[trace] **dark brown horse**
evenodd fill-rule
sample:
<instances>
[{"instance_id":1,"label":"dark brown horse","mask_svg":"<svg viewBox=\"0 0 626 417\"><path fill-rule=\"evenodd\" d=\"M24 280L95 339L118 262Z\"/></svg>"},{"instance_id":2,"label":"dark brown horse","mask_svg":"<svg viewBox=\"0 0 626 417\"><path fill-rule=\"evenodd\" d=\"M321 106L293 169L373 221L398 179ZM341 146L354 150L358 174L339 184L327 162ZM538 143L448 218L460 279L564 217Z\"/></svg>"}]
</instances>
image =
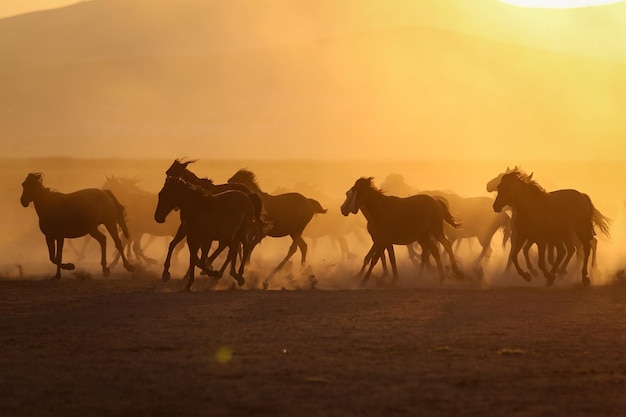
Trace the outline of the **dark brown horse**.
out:
<instances>
[{"instance_id":1,"label":"dark brown horse","mask_svg":"<svg viewBox=\"0 0 626 417\"><path fill-rule=\"evenodd\" d=\"M546 249L548 253L548 260L552 266L556 268L557 273L565 274L567 266L571 258L576 254L578 259L579 266L582 266L584 249L582 244L575 233L571 233L569 237L566 236L560 243L548 243ZM563 206L578 202L579 194L576 190L568 189L549 192L558 200L561 200ZM519 243L521 245L527 267L531 275L522 275L525 279L538 274L530 259L529 250L536 243L528 239ZM511 248L516 245L516 240L518 239L515 219L516 215L516 211L514 207L509 207L511 211L511 221L508 230L509 234L505 233L503 246L510 237L511 244ZM486 188L488 192L497 192L501 180L504 175L512 172L523 172L517 165L513 168L507 167L506 171L495 177L487 183ZM590 242L591 258L591 264L592 268L596 268L597 239L593 236ZM565 249L565 256L562 262L557 263L554 257L555 248L560 246L561 250ZM505 269L507 272L513 263L513 253L510 249ZM599 222L608 224L609 220L598 212L595 217ZM523 174L527 182L531 182L533 174ZM600 230L604 232L604 225L599 225Z\"/></svg>"},{"instance_id":2,"label":"dark brown horse","mask_svg":"<svg viewBox=\"0 0 626 417\"><path fill-rule=\"evenodd\" d=\"M346 199L341 207L342 213L345 217L350 213L356 214L358 210L362 211L368 222L368 230L372 236L374 247L374 256L369 268L362 281L362 286L366 283L376 262L387 249L393 273L393 282L397 281L398 275L393 245L407 245L416 241L422 246L423 250L432 254L436 261L440 276L444 279L444 272L438 250L432 239L439 241L449 255L452 269L459 278L463 276L456 263L450 242L444 234L443 227L444 221L455 226L459 226L448 210L446 205L430 196L421 194L403 198L386 195L373 185L373 177L357 179L353 187L346 192Z\"/></svg>"},{"instance_id":3,"label":"dark brown horse","mask_svg":"<svg viewBox=\"0 0 626 417\"><path fill-rule=\"evenodd\" d=\"M594 225L600 228L602 232L609 235L609 220L594 207L588 195L574 190L561 190L549 193L522 171L517 168L503 175L497 188L498 194L493 206L497 213L507 205L515 210L513 222L518 237L512 242L511 253L512 261L519 275L528 281L532 278L530 273L522 270L517 260L517 255L523 243L527 241L537 244L539 256L538 264L547 281L547 285L552 285L555 279L555 274L565 255L564 242L572 240L572 236L576 236L583 247L582 278L583 285L589 285L588 264L591 244L594 234ZM546 247L551 244L557 248L556 259L551 269L547 268L545 258Z\"/></svg>"},{"instance_id":4,"label":"dark brown horse","mask_svg":"<svg viewBox=\"0 0 626 417\"><path fill-rule=\"evenodd\" d=\"M280 237L291 236L292 242L286 256L273 271L275 272L281 269L296 251L298 247L302 255L301 264L306 262L307 245L302 236L303 231L307 225L316 213L326 213L326 211L317 200L306 197L299 193L295 192L273 195L263 192L258 184L254 173L245 169L240 169L228 180L229 184L242 183L257 194L261 199L266 220L269 226L266 235L273 237Z\"/></svg>"},{"instance_id":5,"label":"dark brown horse","mask_svg":"<svg viewBox=\"0 0 626 417\"><path fill-rule=\"evenodd\" d=\"M219 271L206 271L210 275L220 278L229 263L231 266L230 273L240 286L244 285L245 281L243 274L245 265L251 254L254 235L253 226L255 222L255 209L247 195L239 191L232 190L210 195L201 187L192 184L178 177L167 177L164 185L158 196L158 202L154 216L155 220L159 223L165 222L166 216L176 207L180 208L183 227L190 253L189 269L187 273L188 279L185 289L190 290L194 280L195 267L199 267L204 270L225 247L229 249L227 257ZM198 252L201 248L205 255L214 240L219 241L219 246L206 262L198 257ZM238 250L241 244L243 248L243 256L238 271L235 264Z\"/></svg>"},{"instance_id":6,"label":"dark brown horse","mask_svg":"<svg viewBox=\"0 0 626 417\"><path fill-rule=\"evenodd\" d=\"M262 208L262 204L260 200L249 188L242 184L214 184L212 180L205 178L201 178L188 169L188 165L195 162L195 160L183 162L177 158L166 171L166 177L180 178L189 183L200 187L211 194L234 190L242 192L249 197L256 211L260 214ZM169 270L172 254L175 248L186 236L184 228L182 224L183 220L181 212L181 222L177 231L169 245L168 251L164 265L162 276L163 281L170 280L170 275ZM266 225L260 219L255 223L252 241L254 247L263 238ZM208 251L211 245L204 250ZM202 256L206 256L205 252Z\"/></svg>"},{"instance_id":7,"label":"dark brown horse","mask_svg":"<svg viewBox=\"0 0 626 417\"><path fill-rule=\"evenodd\" d=\"M106 190L111 190L124 206L126 210L126 214L127 226L131 237L126 241L127 249L127 258L131 258L131 248L137 258L148 263L157 263L154 259L147 257L144 253L141 243L142 236L145 234L152 236L175 236L181 222L175 216L171 216L162 224L155 222L153 217L154 209L158 201L158 196L154 193L149 192L140 188L137 184L137 179L123 176L121 177L112 176L107 178L102 188ZM111 264L115 264L119 256L116 257ZM182 244L176 247L181 248Z\"/></svg>"},{"instance_id":8,"label":"dark brown horse","mask_svg":"<svg viewBox=\"0 0 626 417\"><path fill-rule=\"evenodd\" d=\"M76 267L71 263L62 263L62 255L64 243L64 239L81 237L88 234L98 241L101 247L101 263L104 276L108 276L110 272L106 260L106 236L98 230L98 225L103 224L107 229L123 259L124 267L129 271L133 271L134 267L130 264L124 255L121 241L117 233L118 224L126 237L129 235L125 220L125 213L124 208L110 191L93 188L81 190L67 194L53 191L43 186L41 173L29 173L22 184L23 190L20 203L26 208L32 201L39 217L39 227L45 236L51 262L57 266L57 271L53 279L59 279L61 275L61 269L72 270Z\"/></svg>"}]
</instances>

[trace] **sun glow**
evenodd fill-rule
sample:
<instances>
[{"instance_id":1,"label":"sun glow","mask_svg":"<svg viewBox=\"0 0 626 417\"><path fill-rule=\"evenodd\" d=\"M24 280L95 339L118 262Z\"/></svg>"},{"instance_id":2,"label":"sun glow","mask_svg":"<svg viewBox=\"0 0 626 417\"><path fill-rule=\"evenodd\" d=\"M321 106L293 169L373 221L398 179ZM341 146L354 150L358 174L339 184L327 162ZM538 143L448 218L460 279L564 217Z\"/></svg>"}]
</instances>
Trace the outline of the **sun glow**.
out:
<instances>
[{"instance_id":1,"label":"sun glow","mask_svg":"<svg viewBox=\"0 0 626 417\"><path fill-rule=\"evenodd\" d=\"M534 8L574 8L598 6L623 2L623 0L500 0L504 3L515 6Z\"/></svg>"}]
</instances>

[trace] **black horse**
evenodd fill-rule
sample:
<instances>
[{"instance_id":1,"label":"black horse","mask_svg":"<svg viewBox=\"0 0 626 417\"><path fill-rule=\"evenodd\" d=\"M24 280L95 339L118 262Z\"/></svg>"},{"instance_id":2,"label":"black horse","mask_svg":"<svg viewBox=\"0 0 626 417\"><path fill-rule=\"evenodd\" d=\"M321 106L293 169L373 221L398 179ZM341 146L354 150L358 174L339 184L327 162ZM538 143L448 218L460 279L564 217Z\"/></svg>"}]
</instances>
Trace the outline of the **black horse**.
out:
<instances>
[{"instance_id":1,"label":"black horse","mask_svg":"<svg viewBox=\"0 0 626 417\"><path fill-rule=\"evenodd\" d=\"M234 190L239 191L247 195L254 207L255 211L259 213L259 221L255 222L252 242L254 246L261 240L264 235L266 226L264 222L260 220L260 213L262 209L262 204L259 198L248 188L242 184L214 184L212 180L199 177L187 168L188 165L195 162L195 160L183 162L177 158L166 171L166 177L179 178L189 183L203 188L207 193L214 194L226 191ZM163 281L168 281L170 277L169 269L173 252L177 245L185 238L186 234L183 224L184 220L181 212L181 222L168 248L168 252L165 261L162 276ZM205 250L204 257L209 249L210 245Z\"/></svg>"},{"instance_id":2,"label":"black horse","mask_svg":"<svg viewBox=\"0 0 626 417\"><path fill-rule=\"evenodd\" d=\"M53 279L61 279L61 269L72 270L76 267L71 263L62 263L62 255L64 243L64 239L81 237L88 234L98 241L101 247L101 263L104 276L108 276L110 272L106 260L106 236L98 229L98 225L103 224L114 241L117 249L121 256L126 270L133 272L134 268L124 255L122 243L117 232L118 224L127 239L129 235L125 220L125 213L124 208L115 197L111 191L94 188L85 189L67 194L53 191L43 186L43 175L39 173L29 173L22 184L23 190L21 198L22 207L28 207L32 201L39 217L39 228L45 236L51 262L58 267Z\"/></svg>"},{"instance_id":3,"label":"black horse","mask_svg":"<svg viewBox=\"0 0 626 417\"><path fill-rule=\"evenodd\" d=\"M159 223L165 222L167 215L176 207L180 208L184 233L186 237L190 253L189 269L187 273L188 279L185 289L190 290L194 280L195 267L200 267L203 271L226 246L229 250L226 260L219 271L206 271L210 275L220 278L229 263L231 267L230 273L240 287L246 282L243 275L246 262L250 257L253 246L252 241L254 233L253 229L256 216L255 209L247 195L239 191L232 190L210 195L202 188L177 177L167 177L164 185L158 195L158 202L154 216L155 220ZM198 257L198 250L203 249L203 259L214 240L219 241L219 246L207 261ZM238 249L243 246L243 255L238 271L235 266Z\"/></svg>"}]
</instances>

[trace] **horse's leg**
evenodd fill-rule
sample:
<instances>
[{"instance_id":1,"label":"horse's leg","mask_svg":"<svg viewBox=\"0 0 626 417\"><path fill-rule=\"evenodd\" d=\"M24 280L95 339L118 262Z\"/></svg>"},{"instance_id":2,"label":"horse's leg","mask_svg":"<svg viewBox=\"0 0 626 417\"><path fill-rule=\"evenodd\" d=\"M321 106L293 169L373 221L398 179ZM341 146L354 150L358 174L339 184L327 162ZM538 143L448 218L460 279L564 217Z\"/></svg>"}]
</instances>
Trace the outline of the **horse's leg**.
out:
<instances>
[{"instance_id":1,"label":"horse's leg","mask_svg":"<svg viewBox=\"0 0 626 417\"><path fill-rule=\"evenodd\" d=\"M280 270L295 253L297 249L298 245L297 239L300 238L298 235L292 235L292 243L289 248L287 255L285 257L274 270L274 273ZM305 250L304 250L302 258L303 262L304 262L306 251L306 242L305 244Z\"/></svg>"},{"instance_id":2,"label":"horse's leg","mask_svg":"<svg viewBox=\"0 0 626 417\"><path fill-rule=\"evenodd\" d=\"M565 259L556 266L558 266L557 271L558 273L563 275L567 273L567 267L572 258L576 252L578 252L576 248L576 244L578 239L576 236L572 236L563 242L565 246L566 253L565 255Z\"/></svg>"},{"instance_id":3,"label":"horse's leg","mask_svg":"<svg viewBox=\"0 0 626 417\"><path fill-rule=\"evenodd\" d=\"M380 247L375 242L372 248L372 256L370 260L369 266L361 282L361 287L365 287L373 269L375 265L381 257L384 257L384 251L385 247Z\"/></svg>"},{"instance_id":4,"label":"horse's leg","mask_svg":"<svg viewBox=\"0 0 626 417\"><path fill-rule=\"evenodd\" d=\"M452 247L449 241L442 232L435 235L436 239L441 243L445 250L448 254L453 272L454 272L457 278L463 278L464 274L457 266L453 251L452 252Z\"/></svg>"},{"instance_id":5,"label":"horse's leg","mask_svg":"<svg viewBox=\"0 0 626 417\"><path fill-rule=\"evenodd\" d=\"M567 239L557 242L552 245L556 250L556 258L554 258L552 266L550 270L551 274L555 275L562 270L565 270L565 266L569 263L569 260L571 256L567 256L567 260L563 261L570 252L570 247L574 245ZM573 255L573 252L570 253Z\"/></svg>"},{"instance_id":6,"label":"horse's leg","mask_svg":"<svg viewBox=\"0 0 626 417\"><path fill-rule=\"evenodd\" d=\"M585 224L577 224L575 229L578 237L583 246L583 250L584 258L583 256L582 275L582 281L584 286L590 285L590 280L588 276L588 263L592 246L592 239L595 239L593 235L593 228L589 224L583 223Z\"/></svg>"},{"instance_id":7,"label":"horse's leg","mask_svg":"<svg viewBox=\"0 0 626 417\"><path fill-rule=\"evenodd\" d=\"M598 242L596 238L595 237L590 240L590 248L592 256L592 264L591 262L592 269L595 269L597 267L596 260L597 244Z\"/></svg>"},{"instance_id":8,"label":"horse's leg","mask_svg":"<svg viewBox=\"0 0 626 417\"><path fill-rule=\"evenodd\" d=\"M554 274L549 271L546 266L546 258L545 254L546 250L549 245L543 240L537 240L538 254L538 264L539 268L542 272L547 281L545 285L550 286L554 283L555 278Z\"/></svg>"},{"instance_id":9,"label":"horse's leg","mask_svg":"<svg viewBox=\"0 0 626 417\"><path fill-rule=\"evenodd\" d=\"M524 271L519 264L518 255L521 249L523 244L526 243L527 238L520 236L518 234L516 238L511 240L511 246L510 255L511 261L517 272L522 278L528 282L532 282L532 275L528 272ZM532 245L532 243L529 239L528 244ZM525 250L525 256L527 253ZM527 260L528 263L528 257Z\"/></svg>"},{"instance_id":10,"label":"horse's leg","mask_svg":"<svg viewBox=\"0 0 626 417\"><path fill-rule=\"evenodd\" d=\"M407 245L406 245L408 253L409 258L413 263L413 264L417 266L420 261L418 261L418 256L417 252L416 252L413 244L409 244Z\"/></svg>"},{"instance_id":11,"label":"horse's leg","mask_svg":"<svg viewBox=\"0 0 626 417\"><path fill-rule=\"evenodd\" d=\"M423 250L423 257L425 252L427 257L430 252L435 260L440 279L443 283L444 277L445 279L445 274L439 251L436 244L432 240L429 235L427 237L420 240Z\"/></svg>"},{"instance_id":12,"label":"horse's leg","mask_svg":"<svg viewBox=\"0 0 626 417\"><path fill-rule=\"evenodd\" d=\"M184 289L186 291L190 291L191 287L195 280L194 276L195 274L195 267L200 264L200 260L198 257L197 253L199 249L199 245L193 242L190 242L188 236L187 241L190 253L189 258L189 267L186 275L187 277L187 282Z\"/></svg>"},{"instance_id":13,"label":"horse's leg","mask_svg":"<svg viewBox=\"0 0 626 417\"><path fill-rule=\"evenodd\" d=\"M218 246L214 251L208 258L203 265L203 269L207 275L212 277L219 278L222 276L226 262L224 263L223 267L218 270L208 269L215 259L228 247L228 243L224 241L219 241ZM227 256L227 261L230 255L230 251Z\"/></svg>"},{"instance_id":14,"label":"horse's leg","mask_svg":"<svg viewBox=\"0 0 626 417\"><path fill-rule=\"evenodd\" d=\"M300 234L297 238L296 240L298 247L300 250L302 255L301 258L301 265L304 265L306 262L307 248L307 244L304 240Z\"/></svg>"},{"instance_id":15,"label":"horse's leg","mask_svg":"<svg viewBox=\"0 0 626 417\"><path fill-rule=\"evenodd\" d=\"M375 245L373 244L365 256L363 260L362 266L360 270L357 274L357 277L361 277L363 274L368 264L371 260L374 254L375 250Z\"/></svg>"},{"instance_id":16,"label":"horse's leg","mask_svg":"<svg viewBox=\"0 0 626 417\"><path fill-rule=\"evenodd\" d=\"M144 233L140 231L137 235L133 236L133 243L132 247L135 254L136 258L142 260L148 264L155 264L158 262L154 259L146 256L141 246L141 240Z\"/></svg>"},{"instance_id":17,"label":"horse's leg","mask_svg":"<svg viewBox=\"0 0 626 417\"><path fill-rule=\"evenodd\" d=\"M179 243L183 240L186 235L182 222L175 235L168 246L168 250L164 264L164 268L162 274L162 281L165 282L169 281L170 277L170 273L169 270L171 261L172 253Z\"/></svg>"},{"instance_id":18,"label":"horse's leg","mask_svg":"<svg viewBox=\"0 0 626 417\"><path fill-rule=\"evenodd\" d=\"M387 248L390 263L392 270L392 284L394 284L398 281L399 277L396 262L395 252L392 244L390 244Z\"/></svg>"},{"instance_id":19,"label":"horse's leg","mask_svg":"<svg viewBox=\"0 0 626 417\"><path fill-rule=\"evenodd\" d=\"M124 267L127 271L132 272L135 270L134 266L130 264L128 260L124 254L124 250L121 241L117 232L117 221L109 222L104 224L109 233L113 240L116 248L121 255Z\"/></svg>"},{"instance_id":20,"label":"horse's leg","mask_svg":"<svg viewBox=\"0 0 626 417\"><path fill-rule=\"evenodd\" d=\"M89 230L89 235L95 239L100 244L101 250L101 265L104 277L108 277L110 274L110 270L107 266L106 255L106 236L99 230L97 226L90 231Z\"/></svg>"},{"instance_id":21,"label":"horse's leg","mask_svg":"<svg viewBox=\"0 0 626 417\"><path fill-rule=\"evenodd\" d=\"M523 252L526 264L527 267L529 271L533 276L537 276L538 272L537 271L533 266L532 262L531 262L529 253L530 249L534 243L534 242L530 240L526 240L523 247Z\"/></svg>"},{"instance_id":22,"label":"horse's leg","mask_svg":"<svg viewBox=\"0 0 626 417\"><path fill-rule=\"evenodd\" d=\"M238 241L234 241L231 245L229 249L229 254L232 250L234 253L233 259L231 261L231 270L230 274L236 280L238 285L241 286L245 285L245 280L243 276L245 261L243 260L248 256L248 252L247 243L242 243ZM236 266L236 261L238 252L240 248L242 248L242 252L239 271L237 271Z\"/></svg>"}]
</instances>

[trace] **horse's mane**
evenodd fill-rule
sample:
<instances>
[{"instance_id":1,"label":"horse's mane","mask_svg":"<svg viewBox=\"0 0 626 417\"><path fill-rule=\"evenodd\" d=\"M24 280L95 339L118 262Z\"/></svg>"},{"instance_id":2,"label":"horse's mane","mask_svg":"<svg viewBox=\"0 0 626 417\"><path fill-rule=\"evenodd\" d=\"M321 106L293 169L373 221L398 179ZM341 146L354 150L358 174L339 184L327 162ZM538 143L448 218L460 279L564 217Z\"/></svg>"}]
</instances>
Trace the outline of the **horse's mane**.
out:
<instances>
[{"instance_id":1,"label":"horse's mane","mask_svg":"<svg viewBox=\"0 0 626 417\"><path fill-rule=\"evenodd\" d=\"M257 181L256 176L253 172L249 170L244 168L245 169L240 169L234 174L232 178L240 178L238 182L242 182L250 184L254 188L260 192L261 189Z\"/></svg>"},{"instance_id":2,"label":"horse's mane","mask_svg":"<svg viewBox=\"0 0 626 417\"><path fill-rule=\"evenodd\" d=\"M504 175L511 175L526 184L533 187L542 193L546 194L548 192L538 183L532 179L532 174L529 175L520 168L516 166L516 167L509 172Z\"/></svg>"},{"instance_id":3,"label":"horse's mane","mask_svg":"<svg viewBox=\"0 0 626 417\"><path fill-rule=\"evenodd\" d=\"M384 195L385 195L384 191L374 185L374 177L360 177L355 184L356 186L356 183L365 183L367 187L379 194Z\"/></svg>"}]
</instances>

